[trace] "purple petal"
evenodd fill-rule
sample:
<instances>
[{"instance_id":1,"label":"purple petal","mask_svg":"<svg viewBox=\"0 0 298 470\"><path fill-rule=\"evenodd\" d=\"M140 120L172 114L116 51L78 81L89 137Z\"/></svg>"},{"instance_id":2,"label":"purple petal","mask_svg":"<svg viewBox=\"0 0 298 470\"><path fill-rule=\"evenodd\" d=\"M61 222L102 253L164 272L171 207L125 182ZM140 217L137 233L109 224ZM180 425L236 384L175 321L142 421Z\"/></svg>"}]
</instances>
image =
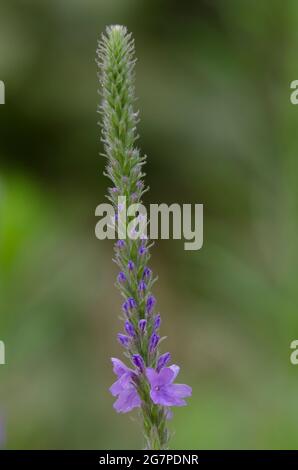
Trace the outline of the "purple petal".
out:
<instances>
[{"instance_id":1,"label":"purple petal","mask_svg":"<svg viewBox=\"0 0 298 470\"><path fill-rule=\"evenodd\" d=\"M167 389L169 388L167 387L161 387L161 389L159 390L151 389L150 395L152 400L155 404L158 404L164 406L181 406L186 403L182 399L178 398L170 392L172 391Z\"/></svg>"},{"instance_id":2,"label":"purple petal","mask_svg":"<svg viewBox=\"0 0 298 470\"><path fill-rule=\"evenodd\" d=\"M148 379L151 386L152 387L156 386L157 384L158 373L152 368L147 368L146 371L146 375Z\"/></svg>"},{"instance_id":3,"label":"purple petal","mask_svg":"<svg viewBox=\"0 0 298 470\"><path fill-rule=\"evenodd\" d=\"M156 381L156 385L160 387L170 384L171 384L174 379L174 373L172 369L170 368L163 368L159 373Z\"/></svg>"},{"instance_id":4,"label":"purple petal","mask_svg":"<svg viewBox=\"0 0 298 470\"><path fill-rule=\"evenodd\" d=\"M111 358L111 359L113 366L113 372L119 377L120 377L130 369L120 360L116 358Z\"/></svg>"},{"instance_id":5,"label":"purple petal","mask_svg":"<svg viewBox=\"0 0 298 470\"><path fill-rule=\"evenodd\" d=\"M139 396L135 388L132 385L132 387L125 390L121 393L116 401L113 406L115 410L119 413L125 413L131 411L133 408L138 407L141 405L141 401Z\"/></svg>"},{"instance_id":6,"label":"purple petal","mask_svg":"<svg viewBox=\"0 0 298 470\"><path fill-rule=\"evenodd\" d=\"M119 378L119 380L123 389L129 387L127 386L131 386L131 380L134 374L134 371L129 369L128 370L128 371Z\"/></svg>"},{"instance_id":7,"label":"purple petal","mask_svg":"<svg viewBox=\"0 0 298 470\"><path fill-rule=\"evenodd\" d=\"M174 375L172 381L174 381L179 373L180 369L180 367L176 365L172 365L169 367L174 373Z\"/></svg>"},{"instance_id":8,"label":"purple petal","mask_svg":"<svg viewBox=\"0 0 298 470\"><path fill-rule=\"evenodd\" d=\"M192 395L192 388L189 386L185 384L171 384L171 385L167 387L171 392L173 394L178 398L183 398L188 397Z\"/></svg>"},{"instance_id":9,"label":"purple petal","mask_svg":"<svg viewBox=\"0 0 298 470\"><path fill-rule=\"evenodd\" d=\"M117 381L113 383L111 387L109 389L110 393L114 396L118 396L122 391L123 393L123 386L121 385L121 381L119 378Z\"/></svg>"},{"instance_id":10,"label":"purple petal","mask_svg":"<svg viewBox=\"0 0 298 470\"><path fill-rule=\"evenodd\" d=\"M134 374L135 373L131 370L127 368L127 371L123 374L120 377L117 381L113 383L109 390L112 395L116 396L123 392L126 388L131 388L132 384L131 385L131 380Z\"/></svg>"}]
</instances>

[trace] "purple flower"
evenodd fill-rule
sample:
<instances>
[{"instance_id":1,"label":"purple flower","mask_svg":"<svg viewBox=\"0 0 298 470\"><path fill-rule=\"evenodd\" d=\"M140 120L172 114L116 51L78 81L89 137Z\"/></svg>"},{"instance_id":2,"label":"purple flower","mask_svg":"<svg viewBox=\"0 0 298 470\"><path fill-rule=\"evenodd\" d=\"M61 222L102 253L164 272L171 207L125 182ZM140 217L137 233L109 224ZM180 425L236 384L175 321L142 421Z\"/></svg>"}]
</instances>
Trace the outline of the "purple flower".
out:
<instances>
[{"instance_id":1,"label":"purple flower","mask_svg":"<svg viewBox=\"0 0 298 470\"><path fill-rule=\"evenodd\" d=\"M121 271L121 273L120 271L117 277L118 282L121 283L126 282L127 279L125 273Z\"/></svg>"},{"instance_id":2,"label":"purple flower","mask_svg":"<svg viewBox=\"0 0 298 470\"><path fill-rule=\"evenodd\" d=\"M117 193L118 192L118 188L116 187L112 187L114 188L110 188L110 189L112 193Z\"/></svg>"},{"instance_id":3,"label":"purple flower","mask_svg":"<svg viewBox=\"0 0 298 470\"><path fill-rule=\"evenodd\" d=\"M118 248L122 248L126 245L125 244L124 240L120 239L116 242L115 246Z\"/></svg>"},{"instance_id":4,"label":"purple flower","mask_svg":"<svg viewBox=\"0 0 298 470\"><path fill-rule=\"evenodd\" d=\"M166 352L160 356L158 360L156 369L158 373L159 371L167 365L171 358L171 356L169 352Z\"/></svg>"},{"instance_id":5,"label":"purple flower","mask_svg":"<svg viewBox=\"0 0 298 470\"><path fill-rule=\"evenodd\" d=\"M136 333L135 335L135 330L133 325L128 319L125 323L125 329L128 335L132 337L135 337Z\"/></svg>"},{"instance_id":6,"label":"purple flower","mask_svg":"<svg viewBox=\"0 0 298 470\"><path fill-rule=\"evenodd\" d=\"M118 333L117 338L119 342L123 347L128 348L130 344L130 338L127 336L120 333Z\"/></svg>"},{"instance_id":7,"label":"purple flower","mask_svg":"<svg viewBox=\"0 0 298 470\"><path fill-rule=\"evenodd\" d=\"M145 267L143 273L143 278L149 278L151 276L152 272L150 268L149 267Z\"/></svg>"},{"instance_id":8,"label":"purple flower","mask_svg":"<svg viewBox=\"0 0 298 470\"><path fill-rule=\"evenodd\" d=\"M136 354L132 355L132 361L135 366L142 372L146 371L145 370L145 364L143 359L140 354Z\"/></svg>"},{"instance_id":9,"label":"purple flower","mask_svg":"<svg viewBox=\"0 0 298 470\"><path fill-rule=\"evenodd\" d=\"M138 194L135 192L131 194L131 199L134 203L138 198Z\"/></svg>"},{"instance_id":10,"label":"purple flower","mask_svg":"<svg viewBox=\"0 0 298 470\"><path fill-rule=\"evenodd\" d=\"M180 369L177 365L171 365L173 366L163 368L158 372L151 368L147 368L146 373L148 379L150 384L151 389L150 394L152 401L156 404L164 406L182 406L186 405L184 398L191 396L192 392L192 388L184 384L174 384L173 382L178 374Z\"/></svg>"},{"instance_id":11,"label":"purple flower","mask_svg":"<svg viewBox=\"0 0 298 470\"><path fill-rule=\"evenodd\" d=\"M130 271L134 270L135 265L134 265L133 261L129 261L127 266Z\"/></svg>"},{"instance_id":12,"label":"purple flower","mask_svg":"<svg viewBox=\"0 0 298 470\"><path fill-rule=\"evenodd\" d=\"M153 309L156 302L156 300L154 296L153 295L149 295L146 302L146 309L148 314L150 314L152 310Z\"/></svg>"},{"instance_id":13,"label":"purple flower","mask_svg":"<svg viewBox=\"0 0 298 470\"><path fill-rule=\"evenodd\" d=\"M155 333L153 333L150 338L149 343L149 352L152 353L154 352L157 346L160 339L159 335L158 335Z\"/></svg>"},{"instance_id":14,"label":"purple flower","mask_svg":"<svg viewBox=\"0 0 298 470\"><path fill-rule=\"evenodd\" d=\"M141 292L145 291L147 287L146 283L144 281L140 281L138 285L138 290Z\"/></svg>"},{"instance_id":15,"label":"purple flower","mask_svg":"<svg viewBox=\"0 0 298 470\"><path fill-rule=\"evenodd\" d=\"M157 314L154 319L154 329L155 331L158 330L161 324L161 318L160 314Z\"/></svg>"},{"instance_id":16,"label":"purple flower","mask_svg":"<svg viewBox=\"0 0 298 470\"><path fill-rule=\"evenodd\" d=\"M143 182L144 181L141 180L137 181L136 185L138 189L141 189L143 186Z\"/></svg>"},{"instance_id":17,"label":"purple flower","mask_svg":"<svg viewBox=\"0 0 298 470\"><path fill-rule=\"evenodd\" d=\"M113 368L114 373L116 374L118 378L109 389L112 395L118 397L116 401L113 406L116 411L120 413L125 413L130 411L136 407L140 407L141 403L141 400L134 385L133 380L135 376L135 372L127 367L123 362L116 358L112 358Z\"/></svg>"},{"instance_id":18,"label":"purple flower","mask_svg":"<svg viewBox=\"0 0 298 470\"><path fill-rule=\"evenodd\" d=\"M142 334L143 332L144 334L147 324L147 320L143 319L142 318L139 322L139 328Z\"/></svg>"}]
</instances>

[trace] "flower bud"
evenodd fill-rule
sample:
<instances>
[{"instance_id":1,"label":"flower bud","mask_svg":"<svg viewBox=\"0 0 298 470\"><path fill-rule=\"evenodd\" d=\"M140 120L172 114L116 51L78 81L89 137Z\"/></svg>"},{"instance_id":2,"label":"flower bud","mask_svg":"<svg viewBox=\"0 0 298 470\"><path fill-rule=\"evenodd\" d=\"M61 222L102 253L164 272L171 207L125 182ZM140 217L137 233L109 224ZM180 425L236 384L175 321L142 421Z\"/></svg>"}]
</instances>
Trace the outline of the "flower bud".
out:
<instances>
[{"instance_id":1,"label":"flower bud","mask_svg":"<svg viewBox=\"0 0 298 470\"><path fill-rule=\"evenodd\" d=\"M142 334L143 333L144 333L146 329L147 324L147 320L145 319L141 319L139 322L139 328Z\"/></svg>"},{"instance_id":2,"label":"flower bud","mask_svg":"<svg viewBox=\"0 0 298 470\"><path fill-rule=\"evenodd\" d=\"M121 283L125 282L127 279L125 273L121 271L121 273L120 271L117 277L118 282Z\"/></svg>"},{"instance_id":3,"label":"flower bud","mask_svg":"<svg viewBox=\"0 0 298 470\"><path fill-rule=\"evenodd\" d=\"M143 255L148 251L146 247L142 245L142 247L141 245L138 251L139 255L143 256L141 255Z\"/></svg>"},{"instance_id":4,"label":"flower bud","mask_svg":"<svg viewBox=\"0 0 298 470\"><path fill-rule=\"evenodd\" d=\"M129 261L127 266L130 271L134 270L135 265L134 265L133 261Z\"/></svg>"},{"instance_id":5,"label":"flower bud","mask_svg":"<svg viewBox=\"0 0 298 470\"><path fill-rule=\"evenodd\" d=\"M127 316L131 310L135 308L136 308L137 305L135 300L131 297L130 296L122 305L122 309Z\"/></svg>"},{"instance_id":6,"label":"flower bud","mask_svg":"<svg viewBox=\"0 0 298 470\"><path fill-rule=\"evenodd\" d=\"M137 305L135 300L133 299L135 298L129 297L127 300L128 304L130 309L136 308Z\"/></svg>"},{"instance_id":7,"label":"flower bud","mask_svg":"<svg viewBox=\"0 0 298 470\"><path fill-rule=\"evenodd\" d=\"M143 279L148 278L151 276L152 272L150 268L149 267L145 267L143 273Z\"/></svg>"},{"instance_id":8,"label":"flower bud","mask_svg":"<svg viewBox=\"0 0 298 470\"><path fill-rule=\"evenodd\" d=\"M145 282L144 281L140 281L138 285L138 289L140 292L144 292L146 290L147 286Z\"/></svg>"},{"instance_id":9,"label":"flower bud","mask_svg":"<svg viewBox=\"0 0 298 470\"><path fill-rule=\"evenodd\" d=\"M146 310L149 315L152 311L156 302L156 300L154 296L153 295L149 295L146 302Z\"/></svg>"},{"instance_id":10,"label":"flower bud","mask_svg":"<svg viewBox=\"0 0 298 470\"><path fill-rule=\"evenodd\" d=\"M155 333L153 333L150 338L149 343L149 352L152 353L154 352L157 346L160 339L159 335L158 335Z\"/></svg>"},{"instance_id":11,"label":"flower bud","mask_svg":"<svg viewBox=\"0 0 298 470\"><path fill-rule=\"evenodd\" d=\"M125 323L125 329L127 333L130 337L135 337L136 334L135 331L133 324L128 320Z\"/></svg>"},{"instance_id":12,"label":"flower bud","mask_svg":"<svg viewBox=\"0 0 298 470\"><path fill-rule=\"evenodd\" d=\"M145 370L145 364L143 359L139 354L136 354L132 355L132 361L135 366L142 372L146 371Z\"/></svg>"},{"instance_id":13,"label":"flower bud","mask_svg":"<svg viewBox=\"0 0 298 470\"><path fill-rule=\"evenodd\" d=\"M116 242L115 247L116 245L116 247L121 249L122 248L126 245L125 244L124 240L120 239Z\"/></svg>"},{"instance_id":14,"label":"flower bud","mask_svg":"<svg viewBox=\"0 0 298 470\"><path fill-rule=\"evenodd\" d=\"M154 331L158 330L161 324L161 317L159 313L155 316L154 321Z\"/></svg>"},{"instance_id":15,"label":"flower bud","mask_svg":"<svg viewBox=\"0 0 298 470\"><path fill-rule=\"evenodd\" d=\"M171 358L171 356L169 352L168 352L161 355L158 360L156 369L158 373L163 367L165 367L167 365Z\"/></svg>"},{"instance_id":16,"label":"flower bud","mask_svg":"<svg viewBox=\"0 0 298 470\"><path fill-rule=\"evenodd\" d=\"M129 337L120 333L117 336L117 338L119 342L123 347L128 348L130 344L130 340Z\"/></svg>"}]
</instances>

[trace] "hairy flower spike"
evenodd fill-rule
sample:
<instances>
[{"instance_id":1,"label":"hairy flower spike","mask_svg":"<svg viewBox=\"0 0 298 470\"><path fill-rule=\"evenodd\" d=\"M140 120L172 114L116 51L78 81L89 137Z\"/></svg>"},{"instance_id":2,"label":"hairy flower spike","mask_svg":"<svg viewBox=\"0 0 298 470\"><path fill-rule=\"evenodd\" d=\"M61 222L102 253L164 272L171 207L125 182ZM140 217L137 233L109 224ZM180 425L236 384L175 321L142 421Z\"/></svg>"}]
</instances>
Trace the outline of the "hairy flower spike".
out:
<instances>
[{"instance_id":1,"label":"hairy flower spike","mask_svg":"<svg viewBox=\"0 0 298 470\"><path fill-rule=\"evenodd\" d=\"M169 352L160 356L158 348L161 339L156 333L161 323L160 315L152 315L156 300L151 292L152 282L152 271L147 265L149 257L147 235L143 234L138 238L127 240L119 239L115 244L115 261L119 268L116 284L126 300L122 305L124 317L124 326L126 334L118 333L118 342L126 349L125 353L130 359L135 369L131 369L118 359L112 358L113 370L118 378L110 388L111 394L116 397L114 407L118 413L126 413L137 407L142 418L147 449L167 449L169 435L166 424L170 414L169 407L186 405L184 398L190 396L191 390L189 386L173 383L179 370L177 365L166 367L171 358ZM142 169L145 159L136 146L137 134L138 113L134 108L135 99L134 80L134 68L136 60L134 53L134 41L124 26L116 25L107 28L98 45L97 60L100 70L100 91L102 99L99 111L102 117L102 140L108 163L105 173L113 183L108 191L108 197L113 205L116 214L115 225L121 224L121 216L126 207L121 202L118 206L118 197L125 196L127 208L132 203L141 203L142 194L146 191Z\"/></svg>"}]
</instances>

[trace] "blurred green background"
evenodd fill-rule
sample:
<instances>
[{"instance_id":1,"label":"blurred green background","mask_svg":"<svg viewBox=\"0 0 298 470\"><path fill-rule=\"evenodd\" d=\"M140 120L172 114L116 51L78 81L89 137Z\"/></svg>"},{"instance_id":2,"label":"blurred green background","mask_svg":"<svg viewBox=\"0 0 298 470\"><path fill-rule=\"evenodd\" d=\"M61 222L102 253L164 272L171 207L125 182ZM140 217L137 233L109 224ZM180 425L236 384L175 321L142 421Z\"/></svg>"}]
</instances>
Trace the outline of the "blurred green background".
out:
<instances>
[{"instance_id":1,"label":"blurred green background","mask_svg":"<svg viewBox=\"0 0 298 470\"><path fill-rule=\"evenodd\" d=\"M173 0L1 0L0 31L0 78L6 84L6 104L0 108L0 339L5 342L7 366L0 366L0 417L6 433L5 448L42 449L54 448L87 449L140 448L143 443L135 415L118 416L112 408L113 399L107 391L114 378L109 356L122 356L117 340L121 299L114 286L116 268L112 262L112 243L95 239L95 207L103 201L108 182L102 175L105 162L99 155L101 148L96 108L99 101L95 52L100 34L108 24L124 23L135 36L138 60L136 86L141 117L140 146L148 156L147 181L151 188L145 202L204 203L204 245L202 251L184 251L182 241L157 241L151 262L160 279L155 291L163 318L162 333L169 336L162 350L171 350L174 361L182 366L180 381L193 385L193 396L186 408L174 410L172 447L185 449L220 448L298 448L298 368L290 364L290 342L298 338L297 239L298 211L298 180L297 145L298 109L290 103L290 82L298 78L297 43L298 3L294 0L201 0L184 2Z\"/></svg>"}]
</instances>

